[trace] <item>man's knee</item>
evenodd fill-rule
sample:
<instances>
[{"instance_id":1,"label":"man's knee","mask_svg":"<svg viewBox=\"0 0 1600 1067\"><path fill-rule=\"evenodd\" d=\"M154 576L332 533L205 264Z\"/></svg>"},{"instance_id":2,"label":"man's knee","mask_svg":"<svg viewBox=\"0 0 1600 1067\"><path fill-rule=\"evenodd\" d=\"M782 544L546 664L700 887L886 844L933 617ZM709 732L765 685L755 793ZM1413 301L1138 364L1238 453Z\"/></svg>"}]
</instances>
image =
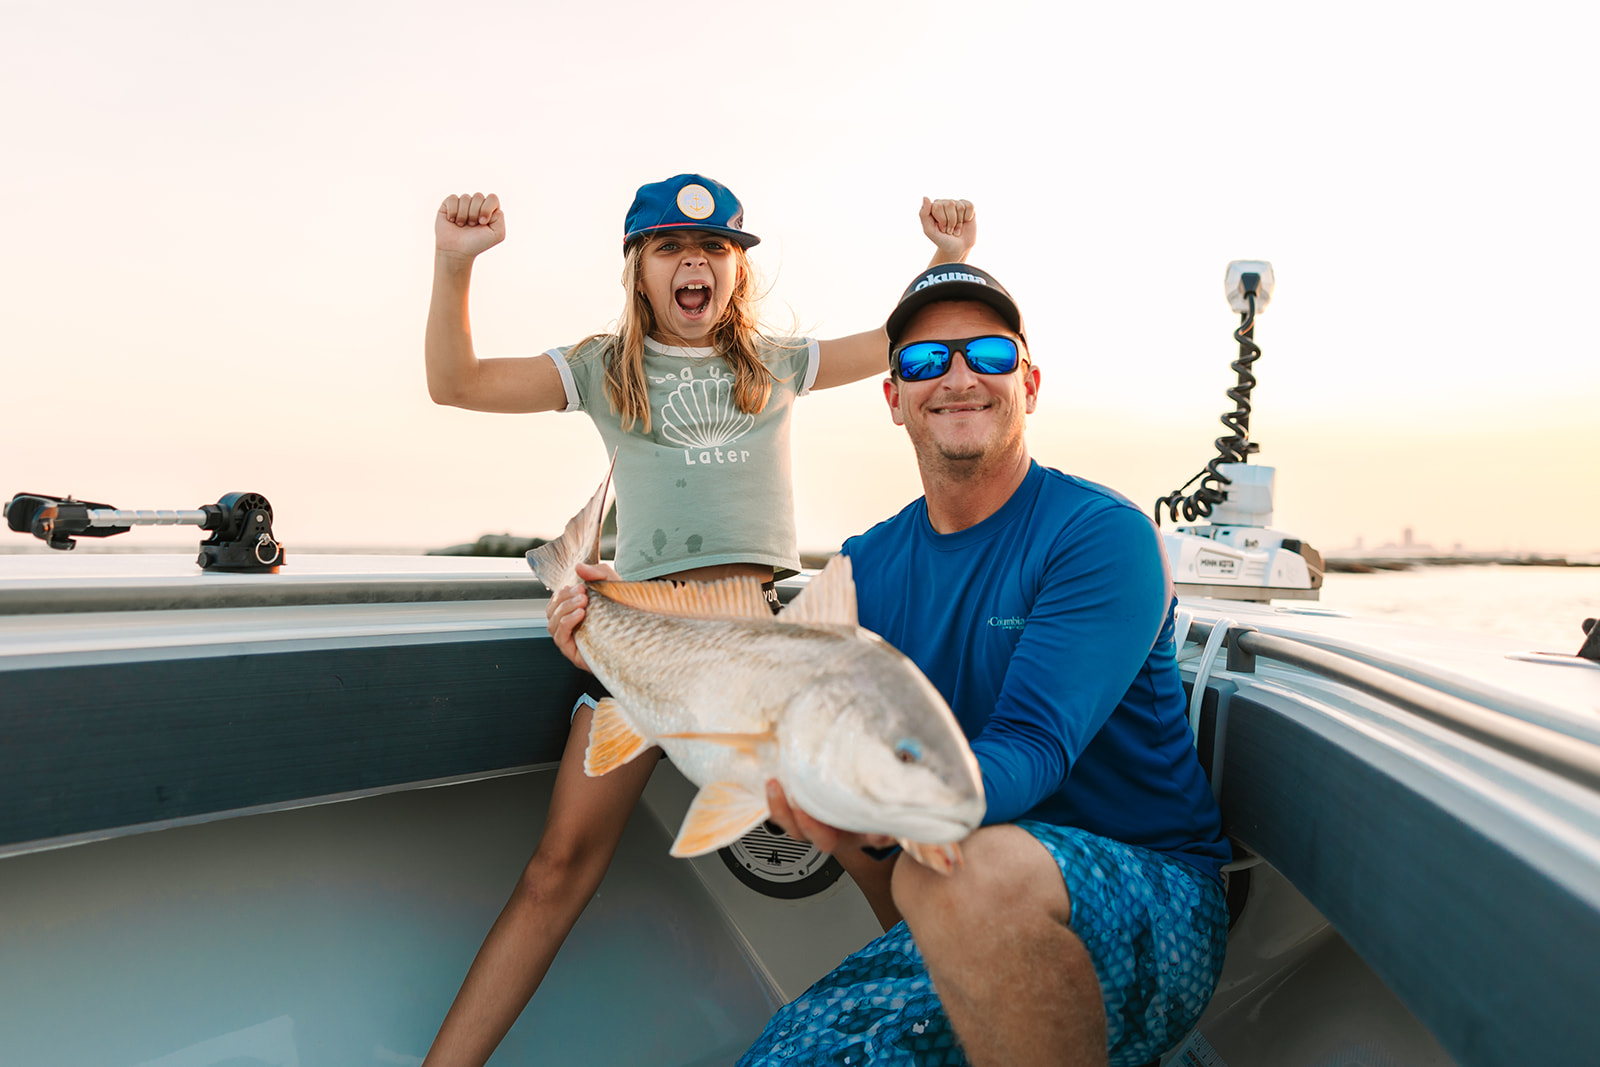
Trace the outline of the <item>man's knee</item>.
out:
<instances>
[{"instance_id":1,"label":"man's knee","mask_svg":"<svg viewBox=\"0 0 1600 1067\"><path fill-rule=\"evenodd\" d=\"M963 863L953 875L943 875L905 857L896 866L891 887L895 901L916 934L919 924L952 931L977 925L992 930L1007 926L1024 927L1047 920L1066 928L1071 920L1071 904L1058 867L1046 849L1025 831L1012 825L984 827L963 842Z\"/></svg>"}]
</instances>

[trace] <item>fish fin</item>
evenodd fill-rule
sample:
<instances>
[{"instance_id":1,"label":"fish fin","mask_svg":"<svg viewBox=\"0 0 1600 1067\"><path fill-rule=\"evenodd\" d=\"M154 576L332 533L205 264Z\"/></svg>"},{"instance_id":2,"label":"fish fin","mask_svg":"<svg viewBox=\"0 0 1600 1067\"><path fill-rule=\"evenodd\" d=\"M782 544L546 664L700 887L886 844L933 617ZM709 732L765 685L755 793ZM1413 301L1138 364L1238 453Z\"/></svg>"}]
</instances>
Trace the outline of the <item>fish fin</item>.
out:
<instances>
[{"instance_id":1,"label":"fish fin","mask_svg":"<svg viewBox=\"0 0 1600 1067\"><path fill-rule=\"evenodd\" d=\"M690 807L669 853L675 857L691 857L705 854L732 843L766 819L769 813L765 795L742 785L726 781L710 783L700 789Z\"/></svg>"},{"instance_id":2,"label":"fish fin","mask_svg":"<svg viewBox=\"0 0 1600 1067\"><path fill-rule=\"evenodd\" d=\"M777 740L775 733L770 731L758 733L678 732L661 734L660 738L701 741L728 746L748 755L756 755L761 745L773 743Z\"/></svg>"},{"instance_id":3,"label":"fish fin","mask_svg":"<svg viewBox=\"0 0 1600 1067\"><path fill-rule=\"evenodd\" d=\"M576 582L576 564L581 563L598 563L600 535L606 500L616 460L615 451L605 477L591 500L569 521L560 537L527 552L526 559L541 582L552 592Z\"/></svg>"},{"instance_id":4,"label":"fish fin","mask_svg":"<svg viewBox=\"0 0 1600 1067\"><path fill-rule=\"evenodd\" d=\"M746 619L770 621L773 615L757 578L745 576L724 579L713 582L687 582L680 584L667 581L611 582L595 583L592 588L608 599L643 611L689 618Z\"/></svg>"},{"instance_id":5,"label":"fish fin","mask_svg":"<svg viewBox=\"0 0 1600 1067\"><path fill-rule=\"evenodd\" d=\"M794 598L778 617L778 621L793 624L810 623L858 625L856 596L850 557L841 554L831 558L821 573L811 579L799 595Z\"/></svg>"},{"instance_id":6,"label":"fish fin","mask_svg":"<svg viewBox=\"0 0 1600 1067\"><path fill-rule=\"evenodd\" d=\"M963 864L959 843L931 844L916 842L905 839L897 839L906 854L919 863L941 874L950 875Z\"/></svg>"},{"instance_id":7,"label":"fish fin","mask_svg":"<svg viewBox=\"0 0 1600 1067\"><path fill-rule=\"evenodd\" d=\"M585 773L591 777L598 777L629 762L650 746L651 742L637 731L625 718L617 701L609 697L601 699L594 708L584 765Z\"/></svg>"}]
</instances>

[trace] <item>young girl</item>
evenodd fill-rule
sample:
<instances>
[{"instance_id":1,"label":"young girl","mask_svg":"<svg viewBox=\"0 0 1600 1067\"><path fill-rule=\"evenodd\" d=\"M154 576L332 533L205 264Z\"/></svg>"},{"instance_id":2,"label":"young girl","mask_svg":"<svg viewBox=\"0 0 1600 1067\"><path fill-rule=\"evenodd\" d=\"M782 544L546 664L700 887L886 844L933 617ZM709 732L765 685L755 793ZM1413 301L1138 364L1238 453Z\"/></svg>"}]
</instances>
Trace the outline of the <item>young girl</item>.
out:
<instances>
[{"instance_id":1,"label":"young girl","mask_svg":"<svg viewBox=\"0 0 1600 1067\"><path fill-rule=\"evenodd\" d=\"M701 580L751 574L766 582L799 570L789 466L789 418L796 396L886 372L888 339L882 327L834 340L772 340L758 332L752 271L745 252L760 240L743 229L743 206L724 185L699 175L683 174L640 188L624 222L624 304L615 332L529 358L480 360L474 354L468 324L468 290L473 259L505 238L505 220L496 195L447 196L437 213L434 282L425 342L428 390L436 403L493 412L587 411L616 459L618 533L615 565L623 578ZM592 709L580 705L574 717L541 839L515 890L484 941L425 1061L425 1065L484 1064L536 990L563 941L598 887L660 753L659 748L602 777L590 778L581 770ZM975 215L969 201L923 199L922 229L937 248L931 263L961 262L976 239Z\"/></svg>"}]
</instances>

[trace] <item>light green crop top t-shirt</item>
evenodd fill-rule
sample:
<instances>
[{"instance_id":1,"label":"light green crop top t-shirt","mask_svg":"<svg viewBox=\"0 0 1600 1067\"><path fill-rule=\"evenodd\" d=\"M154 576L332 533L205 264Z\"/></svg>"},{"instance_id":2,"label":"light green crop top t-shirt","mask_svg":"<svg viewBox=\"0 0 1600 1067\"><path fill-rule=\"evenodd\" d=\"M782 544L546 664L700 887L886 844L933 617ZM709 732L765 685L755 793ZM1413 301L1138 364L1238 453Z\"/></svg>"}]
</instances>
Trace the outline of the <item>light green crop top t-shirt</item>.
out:
<instances>
[{"instance_id":1,"label":"light green crop top t-shirt","mask_svg":"<svg viewBox=\"0 0 1600 1067\"><path fill-rule=\"evenodd\" d=\"M644 580L691 568L730 563L770 564L781 577L799 571L790 458L790 418L795 397L806 395L817 376L817 342L802 338L765 341L758 352L775 379L765 409L756 413L740 412L733 398L733 370L709 348L676 348L645 341L645 366L651 415L650 433L640 433L640 423L625 433L604 392L604 341L549 350L566 389L567 411L585 410L599 429L608 453L616 453L617 570L625 579Z\"/></svg>"}]
</instances>

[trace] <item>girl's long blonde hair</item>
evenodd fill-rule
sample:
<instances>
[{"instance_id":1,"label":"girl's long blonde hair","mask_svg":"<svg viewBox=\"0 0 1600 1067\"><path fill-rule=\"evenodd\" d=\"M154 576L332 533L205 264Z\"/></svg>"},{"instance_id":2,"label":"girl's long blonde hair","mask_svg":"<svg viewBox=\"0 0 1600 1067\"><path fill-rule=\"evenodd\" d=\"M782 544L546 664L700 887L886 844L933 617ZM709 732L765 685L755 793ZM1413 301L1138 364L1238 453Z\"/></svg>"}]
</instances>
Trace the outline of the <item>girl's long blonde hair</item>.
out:
<instances>
[{"instance_id":1,"label":"girl's long blonde hair","mask_svg":"<svg viewBox=\"0 0 1600 1067\"><path fill-rule=\"evenodd\" d=\"M622 429L627 432L640 423L640 432L649 433L652 424L644 369L644 340L658 326L652 306L638 284L646 240L636 241L625 253L623 284L627 295L614 335L592 335L571 351L575 354L595 341L597 352L605 361L605 391L612 409L620 415ZM759 356L758 342L761 338L753 271L744 249L736 245L737 279L725 311L712 328L711 344L716 353L728 362L734 373L733 397L740 411L752 414L763 410L770 395L774 376Z\"/></svg>"}]
</instances>

